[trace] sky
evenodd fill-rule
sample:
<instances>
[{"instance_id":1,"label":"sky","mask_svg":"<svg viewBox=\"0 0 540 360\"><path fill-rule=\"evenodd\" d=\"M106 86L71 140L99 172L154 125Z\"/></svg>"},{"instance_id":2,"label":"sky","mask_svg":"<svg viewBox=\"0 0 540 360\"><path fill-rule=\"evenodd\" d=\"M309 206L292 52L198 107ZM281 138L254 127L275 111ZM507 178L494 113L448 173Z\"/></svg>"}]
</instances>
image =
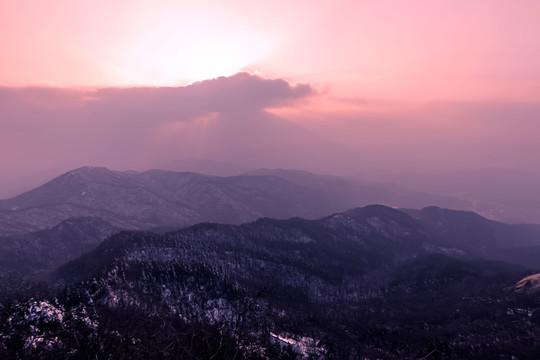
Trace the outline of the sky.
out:
<instances>
[{"instance_id":1,"label":"sky","mask_svg":"<svg viewBox=\"0 0 540 360\"><path fill-rule=\"evenodd\" d=\"M171 168L184 159L203 159L250 168L290 168L374 179L404 172L436 173L492 167L539 172L540 144L540 30L540 2L533 0L449 0L259 1L25 0L2 0L0 8L0 197L9 196L52 175L85 165L104 166L117 170Z\"/></svg>"}]
</instances>

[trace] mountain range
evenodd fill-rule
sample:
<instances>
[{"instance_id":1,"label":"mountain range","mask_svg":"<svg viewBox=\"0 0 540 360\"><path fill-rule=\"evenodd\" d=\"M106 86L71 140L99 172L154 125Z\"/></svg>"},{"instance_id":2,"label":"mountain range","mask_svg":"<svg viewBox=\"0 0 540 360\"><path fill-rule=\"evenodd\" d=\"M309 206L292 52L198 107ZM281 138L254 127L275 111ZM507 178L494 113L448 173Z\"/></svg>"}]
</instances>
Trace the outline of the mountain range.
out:
<instances>
[{"instance_id":1,"label":"mountain range","mask_svg":"<svg viewBox=\"0 0 540 360\"><path fill-rule=\"evenodd\" d=\"M472 212L425 205L438 204L467 207L461 199L405 190L392 185L310 174L302 171L260 169L240 176L224 177L160 170L123 172L87 167L68 172L31 191L0 203L0 358L30 358L51 359L116 358L149 359L178 358L207 359L333 359L504 358L535 359L540 355L540 293L538 283L540 264L540 225L513 225L493 221ZM374 201L388 205L366 205Z\"/></svg>"},{"instance_id":2,"label":"mountain range","mask_svg":"<svg viewBox=\"0 0 540 360\"><path fill-rule=\"evenodd\" d=\"M422 191L455 197L468 201L472 207L467 208L491 219L511 223L540 223L540 173L494 168L487 168L465 171L460 171L429 175L413 174L395 174L387 179L413 191Z\"/></svg>"},{"instance_id":3,"label":"mountain range","mask_svg":"<svg viewBox=\"0 0 540 360\"><path fill-rule=\"evenodd\" d=\"M408 191L387 185L353 182L337 177L316 175L301 171L285 170L260 170L238 176L222 177L183 172L152 170L140 173L132 171L122 172L102 168L84 167L66 173L37 188L10 199L0 201L0 235L12 235L47 229L71 217L97 217L118 228L139 230L158 229L173 229L207 221L238 224L262 217L285 218L296 216L307 218L314 218L355 207L377 203L391 206L416 208L436 204L443 207L466 209L468 204L455 198Z\"/></svg>"},{"instance_id":4,"label":"mountain range","mask_svg":"<svg viewBox=\"0 0 540 360\"><path fill-rule=\"evenodd\" d=\"M245 176L276 176L286 181L324 193L338 202L338 206L316 216L320 216L358 206L364 206L370 204L382 204L393 207L417 209L433 205L445 208L473 211L490 219L510 223L540 223L539 174L492 168L427 175L415 174L396 174L380 177L375 181L366 181L359 178L312 174L306 171L278 169L265 169L249 170L245 167L232 164L214 162L201 159L187 159L176 163L162 164L167 169L160 172L173 173L197 173L219 181L222 178L237 178ZM20 179L20 188L29 189L30 184L37 184L47 177L61 172L57 170L46 173L40 173ZM5 214L0 219L0 224L10 224L12 231L21 232L27 222L23 221L16 231L18 217ZM71 172L87 172L90 180L99 182L101 175L96 168L85 167ZM126 172L110 171L119 174L143 174L132 171ZM1 189L3 194L13 194L14 189ZM146 189L145 180L138 176L143 188ZM297 213L296 216L308 217L307 214ZM10 174L1 174L7 180ZM2 209L9 210L13 208L3 206ZM269 213L262 216L274 216ZM32 230L39 229L35 225ZM204 221L212 219L200 219Z\"/></svg>"},{"instance_id":5,"label":"mountain range","mask_svg":"<svg viewBox=\"0 0 540 360\"><path fill-rule=\"evenodd\" d=\"M56 178L40 187L11 199L0 201L0 275L10 273L11 285L6 285L7 293L12 292L20 278L15 275L34 280L47 278L48 274L58 266L92 249L110 235L121 230L143 230L161 233L203 222L239 224L265 217L277 219L296 217L312 219L374 202L401 206L443 203L460 206L459 200L420 193L407 192L390 184L351 181L333 176L316 175L304 171L260 169L241 176L221 177L191 173L154 170L141 173L132 171L120 172L101 168L83 167L69 172ZM471 256L502 260L532 268L540 268L540 226L503 224L482 217L472 212L451 210L429 205L421 210L402 208L421 231L416 234L430 239L430 245L465 252Z\"/></svg>"},{"instance_id":6,"label":"mountain range","mask_svg":"<svg viewBox=\"0 0 540 360\"><path fill-rule=\"evenodd\" d=\"M68 172L37 188L11 199L0 201L0 234L16 234L48 228L70 217L96 217L122 229L149 229L159 227L177 228L205 221L236 223L246 222L264 216L271 216L284 218L294 216L317 217L327 213L330 208L336 211L339 204L335 204L332 199L318 192L275 177L254 176L218 177L189 173L182 173L154 170L142 173L112 171L105 168L94 168L86 167Z\"/></svg>"},{"instance_id":7,"label":"mountain range","mask_svg":"<svg viewBox=\"0 0 540 360\"><path fill-rule=\"evenodd\" d=\"M531 245L534 229L529 229L531 242L516 243L499 235L514 228L502 226L471 213L429 208L413 214L374 204L313 220L297 218L284 220L265 218L240 225L205 223L162 234L136 231L122 231L104 240L96 248L61 266L50 277L52 294L12 301L0 312L0 354L7 358L117 358L312 359L416 359L431 355L441 359L484 358L534 358L539 355L540 320L536 298L539 292L519 290L538 278L523 266L477 257L487 240L477 234L488 234L500 249ZM451 235L458 217L469 225L460 228L454 242Z\"/></svg>"}]
</instances>

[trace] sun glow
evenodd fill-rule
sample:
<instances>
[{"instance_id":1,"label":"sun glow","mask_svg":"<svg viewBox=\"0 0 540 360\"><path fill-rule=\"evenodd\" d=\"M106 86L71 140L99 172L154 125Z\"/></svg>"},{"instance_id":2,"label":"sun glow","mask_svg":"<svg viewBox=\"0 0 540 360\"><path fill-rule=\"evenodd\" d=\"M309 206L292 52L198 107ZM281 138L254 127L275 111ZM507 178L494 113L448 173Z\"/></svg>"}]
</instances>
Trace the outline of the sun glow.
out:
<instances>
[{"instance_id":1,"label":"sun glow","mask_svg":"<svg viewBox=\"0 0 540 360\"><path fill-rule=\"evenodd\" d=\"M223 76L228 76L243 70L253 70L246 67L262 57L269 51L271 46L270 41L261 34L236 27L232 24L225 24L215 20L192 14L181 22L177 19L165 18L161 14L160 18L155 20L152 26L145 26L141 33L137 34L124 54L121 63L114 67L115 76L120 77L123 83L162 86L173 85Z\"/></svg>"}]
</instances>

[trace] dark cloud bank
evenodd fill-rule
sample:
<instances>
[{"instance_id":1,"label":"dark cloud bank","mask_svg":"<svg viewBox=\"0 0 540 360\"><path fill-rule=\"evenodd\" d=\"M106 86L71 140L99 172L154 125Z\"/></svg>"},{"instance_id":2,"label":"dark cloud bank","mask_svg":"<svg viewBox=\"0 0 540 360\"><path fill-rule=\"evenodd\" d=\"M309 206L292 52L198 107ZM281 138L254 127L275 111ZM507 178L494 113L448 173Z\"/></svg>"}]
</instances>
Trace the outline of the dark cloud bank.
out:
<instances>
[{"instance_id":1,"label":"dark cloud bank","mask_svg":"<svg viewBox=\"0 0 540 360\"><path fill-rule=\"evenodd\" d=\"M195 83L184 87L159 87L107 88L91 90L82 90L47 88L0 88L0 122L2 129L0 136L3 156L0 165L6 171L15 171L33 166L42 167L73 167L88 163L105 165L119 168L151 166L156 159L171 160L193 156L191 150L225 154L229 147L238 148L243 143L253 143L254 138L262 139L272 137L279 144L279 136L298 136L302 130L264 111L268 108L288 106L313 94L313 90L306 84L292 85L281 79L271 80L244 73L240 73L230 77L222 77ZM160 147L168 152L159 154Z\"/></svg>"}]
</instances>

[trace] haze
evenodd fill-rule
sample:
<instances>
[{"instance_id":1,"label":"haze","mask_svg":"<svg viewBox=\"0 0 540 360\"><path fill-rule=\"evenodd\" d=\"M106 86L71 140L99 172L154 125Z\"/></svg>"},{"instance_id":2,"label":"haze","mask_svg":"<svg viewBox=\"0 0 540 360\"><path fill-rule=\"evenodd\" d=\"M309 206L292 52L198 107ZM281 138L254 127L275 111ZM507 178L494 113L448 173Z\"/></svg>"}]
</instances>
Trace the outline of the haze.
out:
<instances>
[{"instance_id":1,"label":"haze","mask_svg":"<svg viewBox=\"0 0 540 360\"><path fill-rule=\"evenodd\" d=\"M540 152L540 44L539 1L358 1L232 2L134 1L4 1L0 2L0 176L0 198L14 195L33 181L85 165L104 166L119 170L173 167L185 159L196 158L247 168L290 168L375 179L406 172L432 174L493 167L540 173L537 156Z\"/></svg>"}]
</instances>

